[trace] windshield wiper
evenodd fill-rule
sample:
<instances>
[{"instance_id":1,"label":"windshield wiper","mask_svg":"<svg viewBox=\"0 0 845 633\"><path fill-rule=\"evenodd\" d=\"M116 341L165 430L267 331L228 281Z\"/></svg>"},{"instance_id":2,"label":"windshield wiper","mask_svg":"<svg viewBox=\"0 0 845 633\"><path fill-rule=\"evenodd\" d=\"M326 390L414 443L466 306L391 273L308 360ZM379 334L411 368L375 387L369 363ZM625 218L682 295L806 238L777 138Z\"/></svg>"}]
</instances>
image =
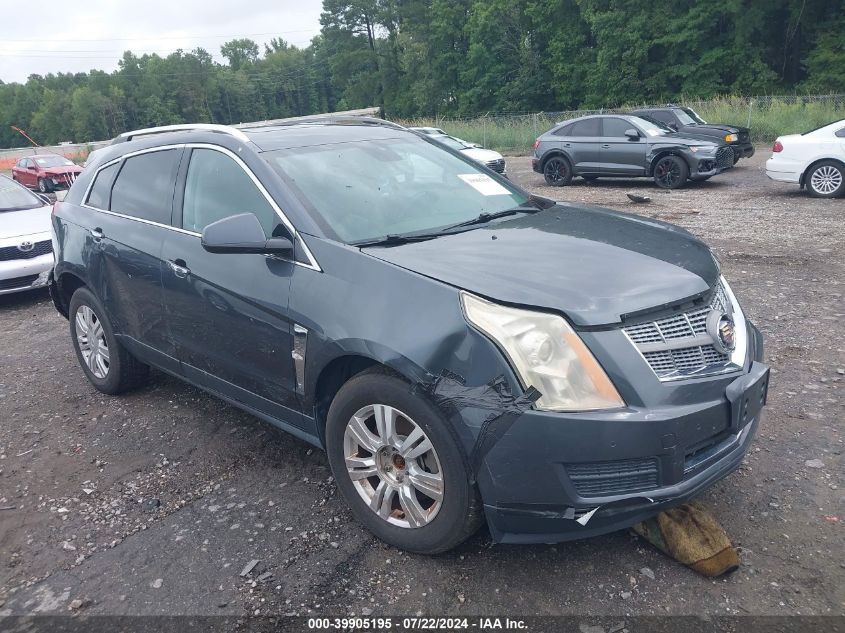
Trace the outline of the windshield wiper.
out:
<instances>
[{"instance_id":1,"label":"windshield wiper","mask_svg":"<svg viewBox=\"0 0 845 633\"><path fill-rule=\"evenodd\" d=\"M351 245L360 248L374 246L388 246L399 245L432 239L440 236L440 233L423 233L421 234L410 234L406 235L396 234L390 234L380 237L351 243Z\"/></svg>"},{"instance_id":2,"label":"windshield wiper","mask_svg":"<svg viewBox=\"0 0 845 633\"><path fill-rule=\"evenodd\" d=\"M447 232L457 228L471 226L486 223L496 219L513 215L520 213L530 214L538 212L548 207L543 205L546 199L541 198L537 200L531 199L528 201L534 203L538 206L527 204L521 205L497 212L483 212L476 217L456 224L450 225L442 229L441 232Z\"/></svg>"}]
</instances>

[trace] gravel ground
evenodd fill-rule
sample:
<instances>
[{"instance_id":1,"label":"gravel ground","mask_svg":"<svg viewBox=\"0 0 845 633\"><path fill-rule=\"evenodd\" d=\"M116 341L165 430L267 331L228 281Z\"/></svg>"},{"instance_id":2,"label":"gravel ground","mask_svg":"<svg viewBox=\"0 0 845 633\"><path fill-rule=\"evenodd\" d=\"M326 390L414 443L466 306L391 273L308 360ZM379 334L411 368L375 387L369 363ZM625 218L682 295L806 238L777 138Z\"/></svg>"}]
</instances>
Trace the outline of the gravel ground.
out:
<instances>
[{"instance_id":1,"label":"gravel ground","mask_svg":"<svg viewBox=\"0 0 845 633\"><path fill-rule=\"evenodd\" d=\"M380 543L353 521L333 483L323 453L170 377L155 373L146 388L120 398L105 397L88 385L73 356L66 323L55 311L44 291L0 298L0 614L68 613L71 607L93 614L559 614L840 615L845 613L845 492L841 391L845 377L843 279L845 200L814 200L793 187L769 182L761 171L768 154L764 149L729 173L679 191L663 193L646 180L580 182L563 189L547 188L524 157L509 158L511 177L532 191L564 200L616 208L677 223L706 239L719 252L724 272L765 337L773 378L760 432L743 466L703 496L741 550L741 569L723 580L705 580L627 532L554 546L493 546L484 530L454 552L435 557L410 556ZM625 196L628 191L651 196L651 204L633 204Z\"/></svg>"}]
</instances>

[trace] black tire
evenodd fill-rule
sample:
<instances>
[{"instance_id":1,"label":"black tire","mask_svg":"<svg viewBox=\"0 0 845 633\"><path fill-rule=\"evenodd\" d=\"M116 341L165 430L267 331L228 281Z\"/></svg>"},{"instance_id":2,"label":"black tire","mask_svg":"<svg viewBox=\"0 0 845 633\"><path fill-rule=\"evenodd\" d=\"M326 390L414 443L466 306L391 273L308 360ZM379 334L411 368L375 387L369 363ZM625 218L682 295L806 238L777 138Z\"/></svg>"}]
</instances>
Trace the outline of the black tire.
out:
<instances>
[{"instance_id":1,"label":"black tire","mask_svg":"<svg viewBox=\"0 0 845 633\"><path fill-rule=\"evenodd\" d=\"M668 155L658 159L654 166L653 176L655 184L659 187L665 189L677 189L684 186L689 176L689 168L685 161L680 157L673 155Z\"/></svg>"},{"instance_id":2,"label":"black tire","mask_svg":"<svg viewBox=\"0 0 845 633\"><path fill-rule=\"evenodd\" d=\"M459 440L436 408L422 396L411 392L410 385L398 376L380 369L366 371L351 378L336 395L328 412L326 430L326 443L329 462L339 489L357 520L384 542L407 551L424 554L435 554L449 550L464 541L478 529L482 521L481 502L476 487L470 483L467 465L459 446ZM370 405L388 405L405 417L397 417L397 435L400 423L408 419L423 431L433 447L443 482L441 504L433 517L423 525L411 527L394 525L370 508L353 482L346 465L345 433L354 415ZM391 502L390 517L407 518L399 506L394 510ZM380 475L356 479L360 482L381 482ZM401 459L401 468L411 468ZM353 455L361 458L360 451ZM396 505L400 495L396 493Z\"/></svg>"},{"instance_id":3,"label":"black tire","mask_svg":"<svg viewBox=\"0 0 845 633\"><path fill-rule=\"evenodd\" d=\"M40 193L50 193L52 190L52 188L48 182L44 178L40 178L39 177L37 187Z\"/></svg>"},{"instance_id":4,"label":"black tire","mask_svg":"<svg viewBox=\"0 0 845 633\"><path fill-rule=\"evenodd\" d=\"M833 160L824 160L813 166L806 174L804 182L809 193L812 197L821 198L833 198L841 196L845 193L845 167L843 164Z\"/></svg>"},{"instance_id":5,"label":"black tire","mask_svg":"<svg viewBox=\"0 0 845 633\"><path fill-rule=\"evenodd\" d=\"M80 365L89 381L97 390L110 395L118 394L129 390L143 383L149 374L149 367L132 356L116 339L101 303L87 288L81 287L74 292L69 305L69 317L71 338ZM87 362L80 343L81 326L77 316L87 307L93 314L93 323L100 326L106 343L108 359L104 376L97 376ZM94 353L90 350L89 357Z\"/></svg>"},{"instance_id":6,"label":"black tire","mask_svg":"<svg viewBox=\"0 0 845 633\"><path fill-rule=\"evenodd\" d=\"M551 186L565 186L570 184L573 175L571 165L566 157L558 155L547 159L543 166L543 172L546 183Z\"/></svg>"},{"instance_id":7,"label":"black tire","mask_svg":"<svg viewBox=\"0 0 845 633\"><path fill-rule=\"evenodd\" d=\"M740 159L741 158L740 154L736 151L734 151L733 160L733 164L736 165Z\"/></svg>"}]
</instances>

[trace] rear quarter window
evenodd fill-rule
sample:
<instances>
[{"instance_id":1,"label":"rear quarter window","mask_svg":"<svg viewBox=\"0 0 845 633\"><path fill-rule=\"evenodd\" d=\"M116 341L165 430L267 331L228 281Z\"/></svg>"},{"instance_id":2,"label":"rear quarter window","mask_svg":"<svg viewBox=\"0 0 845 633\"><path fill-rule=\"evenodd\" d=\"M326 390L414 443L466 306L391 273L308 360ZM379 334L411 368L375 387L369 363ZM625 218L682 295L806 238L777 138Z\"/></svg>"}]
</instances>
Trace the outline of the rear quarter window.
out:
<instances>
[{"instance_id":1,"label":"rear quarter window","mask_svg":"<svg viewBox=\"0 0 845 633\"><path fill-rule=\"evenodd\" d=\"M115 163L99 171L96 175L86 202L87 205L98 209L105 210L109 210L109 200L111 192L111 186L120 163Z\"/></svg>"},{"instance_id":2,"label":"rear quarter window","mask_svg":"<svg viewBox=\"0 0 845 633\"><path fill-rule=\"evenodd\" d=\"M551 133L556 136L569 136L573 125L569 125L565 125L558 128Z\"/></svg>"},{"instance_id":3,"label":"rear quarter window","mask_svg":"<svg viewBox=\"0 0 845 633\"><path fill-rule=\"evenodd\" d=\"M170 149L151 152L131 157L125 160L112 188L110 210L119 213L146 220L168 225L171 223L173 193L180 154L181 150Z\"/></svg>"}]
</instances>

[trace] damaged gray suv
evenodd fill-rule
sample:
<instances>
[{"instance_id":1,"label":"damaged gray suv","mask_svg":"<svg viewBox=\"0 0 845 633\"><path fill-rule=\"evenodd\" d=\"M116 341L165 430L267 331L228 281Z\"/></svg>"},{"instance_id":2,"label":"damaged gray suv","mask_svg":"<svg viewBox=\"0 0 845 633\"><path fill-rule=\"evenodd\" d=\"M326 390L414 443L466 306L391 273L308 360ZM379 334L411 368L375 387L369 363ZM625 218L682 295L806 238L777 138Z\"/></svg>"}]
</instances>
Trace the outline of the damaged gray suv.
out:
<instances>
[{"instance_id":1,"label":"damaged gray suv","mask_svg":"<svg viewBox=\"0 0 845 633\"><path fill-rule=\"evenodd\" d=\"M151 367L172 374L326 451L338 488L361 523L386 542L414 552L435 553L455 547L485 522L496 542L547 543L615 531L695 496L739 466L757 428L769 381L760 334L746 317L709 248L682 228L622 213L563 204L530 195L493 171L414 132L380 120L335 118L248 127L174 126L126 133L96 157L53 212L56 261L49 285L56 307L69 321L69 332L80 366L96 389L114 395L141 384Z\"/></svg>"}]
</instances>

